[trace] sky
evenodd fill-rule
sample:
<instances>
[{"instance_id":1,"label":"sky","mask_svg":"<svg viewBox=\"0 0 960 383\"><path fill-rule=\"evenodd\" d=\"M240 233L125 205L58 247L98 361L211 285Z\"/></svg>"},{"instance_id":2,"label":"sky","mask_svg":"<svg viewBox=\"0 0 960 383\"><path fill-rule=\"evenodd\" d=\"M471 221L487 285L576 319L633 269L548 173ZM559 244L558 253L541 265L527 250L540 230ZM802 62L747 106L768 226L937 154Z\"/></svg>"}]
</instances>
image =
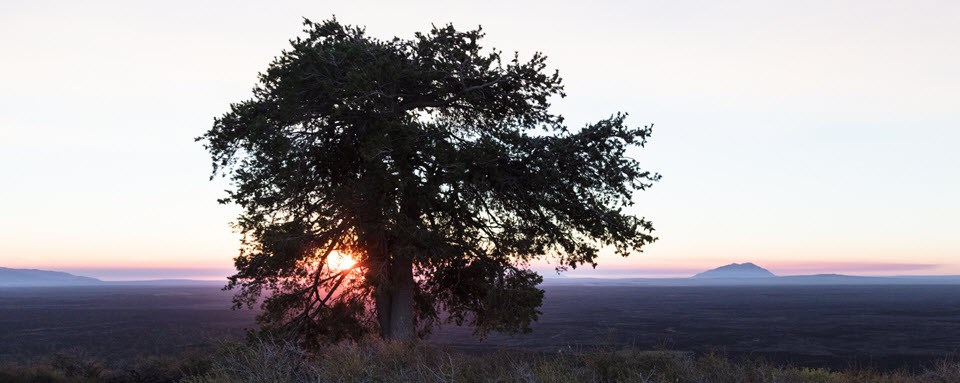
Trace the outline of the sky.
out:
<instances>
[{"instance_id":1,"label":"sky","mask_svg":"<svg viewBox=\"0 0 960 383\"><path fill-rule=\"evenodd\" d=\"M754 262L778 274L841 273L860 275L960 275L960 22L960 3L949 1L556 1L552 2L496 1L166 1L160 2L5 0L0 3L0 248L0 267L53 269L109 279L193 278L216 279L231 273L240 238L229 226L239 209L216 204L228 184L212 180L209 156L193 138L205 132L230 103L248 99L258 73L302 30L302 17L319 20L335 15L343 23L362 25L375 37L409 36L449 22L462 29L484 26L486 46L526 56L540 50L565 80L568 97L555 100L554 107L574 128L622 110L635 125L656 124L648 147L631 154L664 178L650 190L637 194L632 212L653 221L659 241L625 259L606 253L596 270L576 270L568 276L684 276L732 262ZM549 264L537 263L532 266L554 275Z\"/></svg>"}]
</instances>

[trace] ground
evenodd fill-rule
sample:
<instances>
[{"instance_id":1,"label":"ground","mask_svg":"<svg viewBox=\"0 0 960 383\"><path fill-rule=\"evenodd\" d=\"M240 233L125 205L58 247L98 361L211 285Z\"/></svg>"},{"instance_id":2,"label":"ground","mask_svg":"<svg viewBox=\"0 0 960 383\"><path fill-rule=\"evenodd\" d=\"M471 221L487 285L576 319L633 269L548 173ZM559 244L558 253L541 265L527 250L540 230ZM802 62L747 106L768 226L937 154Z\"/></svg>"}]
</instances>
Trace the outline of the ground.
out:
<instances>
[{"instance_id":1,"label":"ground","mask_svg":"<svg viewBox=\"0 0 960 383\"><path fill-rule=\"evenodd\" d=\"M547 294L541 319L530 334L516 336L494 335L481 341L472 338L466 328L446 327L434 333L431 342L467 352L512 348L553 353L564 349L603 346L682 350L701 352L717 351L812 367L844 368L853 365L869 365L887 369L918 366L955 355L960 348L960 286L797 286L701 287L601 286L546 286ZM63 350L79 350L109 361L153 355L170 355L192 350L203 350L216 340L242 337L244 328L253 327L253 312L229 310L229 292L220 292L216 286L180 287L109 287L0 289L0 361L28 360Z\"/></svg>"}]
</instances>

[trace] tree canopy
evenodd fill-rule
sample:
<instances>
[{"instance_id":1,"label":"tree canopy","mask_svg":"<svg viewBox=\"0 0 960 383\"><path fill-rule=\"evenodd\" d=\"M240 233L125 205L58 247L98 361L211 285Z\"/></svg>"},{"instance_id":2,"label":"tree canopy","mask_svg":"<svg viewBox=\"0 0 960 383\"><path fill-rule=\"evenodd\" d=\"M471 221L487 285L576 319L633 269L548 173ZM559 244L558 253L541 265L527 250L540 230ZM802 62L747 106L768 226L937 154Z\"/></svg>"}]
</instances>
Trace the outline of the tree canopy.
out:
<instances>
[{"instance_id":1,"label":"tree canopy","mask_svg":"<svg viewBox=\"0 0 960 383\"><path fill-rule=\"evenodd\" d=\"M626 257L654 240L651 222L624 212L636 191L645 189L660 177L626 155L627 148L644 146L652 128L628 126L620 113L574 130L567 127L562 117L550 111L550 98L566 96L558 73L546 70L546 57L539 53L526 60L481 48L482 30L457 31L453 26L437 27L408 39L381 40L368 36L363 29L332 20L316 23L306 20L304 37L299 37L261 73L251 99L236 103L201 138L213 159L214 174L229 177L232 186L221 203L238 204L243 210L235 225L245 238L227 287L239 289L234 301L238 307L262 301L261 323L268 328L295 332L308 344L374 334L397 340L423 335L442 321L472 326L477 334L529 331L543 299L542 277L528 268L531 260L552 259L560 270L595 264L600 250L607 247ZM346 255L356 263L338 268L332 260Z\"/></svg>"}]
</instances>

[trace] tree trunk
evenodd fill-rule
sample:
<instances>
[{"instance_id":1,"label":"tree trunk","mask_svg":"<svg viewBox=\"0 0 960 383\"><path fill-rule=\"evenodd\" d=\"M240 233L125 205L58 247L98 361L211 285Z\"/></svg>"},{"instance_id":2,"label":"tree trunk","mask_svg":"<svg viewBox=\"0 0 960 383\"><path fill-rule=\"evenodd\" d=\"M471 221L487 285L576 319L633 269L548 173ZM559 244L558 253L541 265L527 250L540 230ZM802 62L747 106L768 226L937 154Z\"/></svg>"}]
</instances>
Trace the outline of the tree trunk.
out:
<instances>
[{"instance_id":1,"label":"tree trunk","mask_svg":"<svg viewBox=\"0 0 960 383\"><path fill-rule=\"evenodd\" d=\"M376 288L374 294L377 316L381 338L388 340L412 340L416 338L414 301L415 283L413 279L412 263L408 257L404 259L395 259L389 269L388 285Z\"/></svg>"},{"instance_id":2,"label":"tree trunk","mask_svg":"<svg viewBox=\"0 0 960 383\"><path fill-rule=\"evenodd\" d=\"M407 341L416 339L416 322L414 304L414 298L416 286L413 276L413 259L409 246L398 246L396 242L387 247L390 254L389 260L386 291L379 293L377 299L378 318L381 328L381 334L384 339L391 340ZM400 221L402 225L419 225L419 215L416 186L418 181L411 163L411 157L409 153L397 152L395 156L397 169L403 178L400 206L400 213L402 217L406 218L407 222ZM405 148L405 145L394 149Z\"/></svg>"},{"instance_id":3,"label":"tree trunk","mask_svg":"<svg viewBox=\"0 0 960 383\"><path fill-rule=\"evenodd\" d=\"M395 257L385 269L388 273L384 279L386 283L376 288L374 295L376 313L382 339L406 341L416 339L414 299L416 285L413 276L412 260L408 257Z\"/></svg>"},{"instance_id":4,"label":"tree trunk","mask_svg":"<svg viewBox=\"0 0 960 383\"><path fill-rule=\"evenodd\" d=\"M391 272L391 290L389 318L389 333L386 339L408 341L416 338L414 305L415 283L413 277L412 262L409 257L402 257L395 259Z\"/></svg>"},{"instance_id":5,"label":"tree trunk","mask_svg":"<svg viewBox=\"0 0 960 383\"><path fill-rule=\"evenodd\" d=\"M379 282L373 294L380 335L382 339L392 339L391 324L392 303L395 289L393 281L395 273L393 263L390 258L389 246L386 242L385 236L381 230L369 236L376 239L368 244L370 251L370 272L366 277L378 280Z\"/></svg>"},{"instance_id":6,"label":"tree trunk","mask_svg":"<svg viewBox=\"0 0 960 383\"><path fill-rule=\"evenodd\" d=\"M391 295L389 286L378 286L374 292L374 296L378 323L379 327L380 335L382 339L390 339L391 337L390 327L391 309Z\"/></svg>"}]
</instances>

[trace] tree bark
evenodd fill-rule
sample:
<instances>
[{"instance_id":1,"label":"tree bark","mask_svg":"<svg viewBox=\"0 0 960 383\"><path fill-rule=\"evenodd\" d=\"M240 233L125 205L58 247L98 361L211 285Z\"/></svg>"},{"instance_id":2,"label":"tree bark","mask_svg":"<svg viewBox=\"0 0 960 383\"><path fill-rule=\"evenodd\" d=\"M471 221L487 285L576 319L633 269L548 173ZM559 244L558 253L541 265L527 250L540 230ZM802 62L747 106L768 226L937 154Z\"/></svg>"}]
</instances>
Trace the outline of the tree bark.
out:
<instances>
[{"instance_id":1,"label":"tree bark","mask_svg":"<svg viewBox=\"0 0 960 383\"><path fill-rule=\"evenodd\" d=\"M391 339L390 323L391 317L391 296L389 286L378 286L375 291L374 294L375 303L380 335L382 339Z\"/></svg>"},{"instance_id":2,"label":"tree bark","mask_svg":"<svg viewBox=\"0 0 960 383\"><path fill-rule=\"evenodd\" d=\"M391 281L389 323L389 334L385 339L407 341L416 339L414 305L415 283L413 277L412 262L409 256L395 258L391 272Z\"/></svg>"},{"instance_id":3,"label":"tree bark","mask_svg":"<svg viewBox=\"0 0 960 383\"><path fill-rule=\"evenodd\" d=\"M391 261L389 271L390 299L389 324L388 336L384 339L407 341L413 340L417 337L414 298L416 291L416 286L413 275L413 246L404 239L402 243L395 243L390 248ZM413 153L403 151L409 145L397 145L395 156L397 169L402 178L402 184L400 198L400 214L402 218L399 224L407 228L412 228L416 229L419 225L419 216L417 188L419 178L415 175L413 163ZM405 140L411 140L411 137L404 137Z\"/></svg>"},{"instance_id":4,"label":"tree bark","mask_svg":"<svg viewBox=\"0 0 960 383\"><path fill-rule=\"evenodd\" d=\"M388 270L389 274L386 285L377 287L374 294L377 318L380 329L380 335L383 339L406 341L416 339L414 302L415 284L413 277L412 262L407 256L399 259L394 259Z\"/></svg>"},{"instance_id":5,"label":"tree bark","mask_svg":"<svg viewBox=\"0 0 960 383\"><path fill-rule=\"evenodd\" d=\"M385 235L381 229L368 235L375 240L368 242L370 271L366 277L379 281L373 293L374 297L374 301L380 337L383 339L391 339L391 318L393 291L393 268L389 250Z\"/></svg>"}]
</instances>

